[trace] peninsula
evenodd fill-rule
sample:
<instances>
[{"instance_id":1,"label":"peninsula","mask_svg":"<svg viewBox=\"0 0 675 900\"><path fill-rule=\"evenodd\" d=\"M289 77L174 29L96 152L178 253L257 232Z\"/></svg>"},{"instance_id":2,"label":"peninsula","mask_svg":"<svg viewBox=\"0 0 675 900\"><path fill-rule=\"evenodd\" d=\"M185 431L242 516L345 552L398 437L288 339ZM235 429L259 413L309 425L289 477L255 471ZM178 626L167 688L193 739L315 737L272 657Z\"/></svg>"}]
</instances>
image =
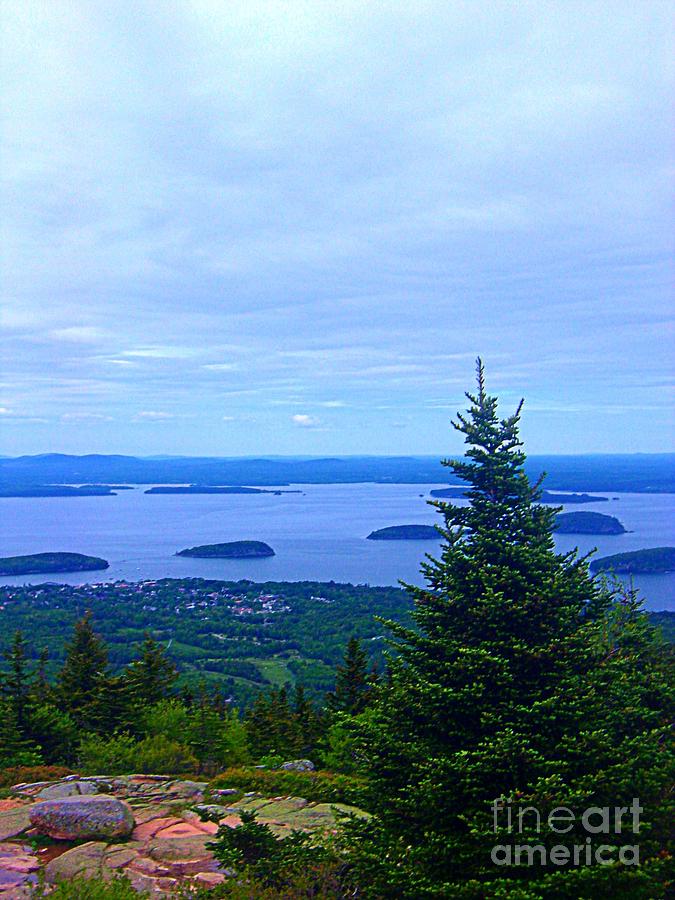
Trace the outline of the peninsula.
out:
<instances>
[{"instance_id":1,"label":"peninsula","mask_svg":"<svg viewBox=\"0 0 675 900\"><path fill-rule=\"evenodd\" d=\"M608 497L592 495L585 493L572 493L566 494L554 493L544 490L539 502L546 504L562 505L567 504L576 504L591 503L607 501ZM431 496L437 498L447 498L462 499L466 494L465 489L460 486L455 487L451 486L447 488L433 489L429 492Z\"/></svg>"},{"instance_id":2,"label":"peninsula","mask_svg":"<svg viewBox=\"0 0 675 900\"><path fill-rule=\"evenodd\" d=\"M270 494L279 495L285 493L303 493L298 490L273 490L241 486L221 486L199 485L187 485L185 486L155 486L145 491L146 494Z\"/></svg>"},{"instance_id":3,"label":"peninsula","mask_svg":"<svg viewBox=\"0 0 675 900\"><path fill-rule=\"evenodd\" d=\"M23 487L19 486L0 488L0 498L22 497L26 498L57 497L108 496L116 496L111 485L88 485L79 487L68 485L38 485ZM116 486L115 490L123 489Z\"/></svg>"},{"instance_id":4,"label":"peninsula","mask_svg":"<svg viewBox=\"0 0 675 900\"><path fill-rule=\"evenodd\" d=\"M617 518L599 513L587 511L557 514L555 521L554 530L560 534L610 535L626 534L626 530L621 522Z\"/></svg>"},{"instance_id":5,"label":"peninsula","mask_svg":"<svg viewBox=\"0 0 675 900\"><path fill-rule=\"evenodd\" d=\"M179 551L176 555L185 557L206 558L247 559L254 558L262 558L274 556L275 552L268 544L258 541L236 541L231 542L197 546Z\"/></svg>"},{"instance_id":6,"label":"peninsula","mask_svg":"<svg viewBox=\"0 0 675 900\"><path fill-rule=\"evenodd\" d=\"M633 574L661 574L675 571L675 547L657 547L616 554L600 558L591 562L590 569L594 572L609 572Z\"/></svg>"},{"instance_id":7,"label":"peninsula","mask_svg":"<svg viewBox=\"0 0 675 900\"><path fill-rule=\"evenodd\" d=\"M5 576L36 574L69 573L73 572L101 570L109 568L109 562L103 559L77 553L63 552L52 552L0 558L0 575Z\"/></svg>"},{"instance_id":8,"label":"peninsula","mask_svg":"<svg viewBox=\"0 0 675 900\"><path fill-rule=\"evenodd\" d=\"M437 528L433 526L415 524L392 526L373 531L366 538L374 541L419 540L440 540L441 536Z\"/></svg>"}]
</instances>

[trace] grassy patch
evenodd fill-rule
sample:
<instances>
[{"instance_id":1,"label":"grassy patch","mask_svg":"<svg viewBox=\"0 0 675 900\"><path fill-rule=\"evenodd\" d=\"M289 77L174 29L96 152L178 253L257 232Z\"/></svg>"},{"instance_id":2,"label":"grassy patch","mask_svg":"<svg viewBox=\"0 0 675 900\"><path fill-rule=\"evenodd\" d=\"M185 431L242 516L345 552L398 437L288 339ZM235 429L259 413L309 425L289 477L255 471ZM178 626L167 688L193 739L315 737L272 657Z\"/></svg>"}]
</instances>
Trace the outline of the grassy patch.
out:
<instances>
[{"instance_id":1,"label":"grassy patch","mask_svg":"<svg viewBox=\"0 0 675 900\"><path fill-rule=\"evenodd\" d=\"M66 882L62 882L54 888L42 886L38 887L32 897L36 899L48 897L52 900L142 900L150 896L148 892L137 892L126 877L118 876L108 883L99 879L78 877Z\"/></svg>"},{"instance_id":2,"label":"grassy patch","mask_svg":"<svg viewBox=\"0 0 675 900\"><path fill-rule=\"evenodd\" d=\"M265 680L274 687L282 687L289 682L293 684L295 681L295 677L288 667L288 660L276 657L266 659L247 659L256 666Z\"/></svg>"},{"instance_id":3,"label":"grassy patch","mask_svg":"<svg viewBox=\"0 0 675 900\"><path fill-rule=\"evenodd\" d=\"M209 785L209 790L229 788L235 788L244 792L255 791L265 796L287 795L302 797L310 801L344 803L359 806L365 802L367 782L363 779L343 774L325 771L301 772L256 769L249 767L233 767L218 775Z\"/></svg>"}]
</instances>

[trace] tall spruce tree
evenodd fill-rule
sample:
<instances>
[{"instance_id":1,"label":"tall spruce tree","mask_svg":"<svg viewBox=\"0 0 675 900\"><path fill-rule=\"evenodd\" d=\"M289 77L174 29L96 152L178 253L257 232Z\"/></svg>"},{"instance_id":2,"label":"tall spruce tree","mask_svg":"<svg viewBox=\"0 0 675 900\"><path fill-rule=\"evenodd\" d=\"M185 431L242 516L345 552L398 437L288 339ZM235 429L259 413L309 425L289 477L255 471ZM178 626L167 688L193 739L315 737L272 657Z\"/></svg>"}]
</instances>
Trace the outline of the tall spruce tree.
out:
<instances>
[{"instance_id":1,"label":"tall spruce tree","mask_svg":"<svg viewBox=\"0 0 675 900\"><path fill-rule=\"evenodd\" d=\"M5 679L6 692L13 711L17 727L21 732L26 730L30 685L30 676L28 670L28 661L26 641L21 631L16 631L12 643L11 648L5 655L9 665L9 672Z\"/></svg>"},{"instance_id":2,"label":"tall spruce tree","mask_svg":"<svg viewBox=\"0 0 675 900\"><path fill-rule=\"evenodd\" d=\"M108 691L108 657L105 643L94 632L89 611L76 623L72 639L66 649L66 657L58 678L58 690L61 703L80 728L96 730L102 726L102 717L105 718L105 696Z\"/></svg>"},{"instance_id":3,"label":"tall spruce tree","mask_svg":"<svg viewBox=\"0 0 675 900\"><path fill-rule=\"evenodd\" d=\"M372 694L372 676L368 670L368 658L360 642L355 636L349 640L345 653L343 663L337 665L336 674L335 690L327 695L327 704L332 711L346 713L350 715L357 715L367 706Z\"/></svg>"},{"instance_id":4,"label":"tall spruce tree","mask_svg":"<svg viewBox=\"0 0 675 900\"><path fill-rule=\"evenodd\" d=\"M128 686L130 694L136 704L143 707L148 707L167 697L178 676L177 668L168 657L164 648L146 633L141 649L140 656L129 665L125 673L125 680Z\"/></svg>"},{"instance_id":5,"label":"tall spruce tree","mask_svg":"<svg viewBox=\"0 0 675 900\"><path fill-rule=\"evenodd\" d=\"M672 812L672 749L666 732L672 716L672 657L646 620L634 596L618 596L590 579L585 559L556 553L551 533L555 511L541 506L539 484L531 485L523 469L525 459L519 434L520 406L512 416L499 418L496 398L486 394L483 369L479 359L477 392L467 395L471 408L454 423L468 446L465 459L443 462L468 485L466 506L434 503L445 520L440 558L423 564L426 587L407 586L415 601L413 630L389 622L396 654L361 737L375 818L368 823L354 823L353 864L372 897L514 898L536 900L617 898L653 900L666 896L667 826ZM589 807L630 807L636 796L644 810L640 833L590 835L578 818ZM505 851L493 859L495 845L567 846L570 864L550 864L511 865ZM586 846L589 836L593 845L639 845L641 866L622 864L612 850L609 865L573 861L573 846ZM535 807L542 819L540 830L532 813L524 818L523 834L507 833L508 808L516 815L524 807ZM565 834L548 825L547 816L556 807L568 807L576 818Z\"/></svg>"}]
</instances>

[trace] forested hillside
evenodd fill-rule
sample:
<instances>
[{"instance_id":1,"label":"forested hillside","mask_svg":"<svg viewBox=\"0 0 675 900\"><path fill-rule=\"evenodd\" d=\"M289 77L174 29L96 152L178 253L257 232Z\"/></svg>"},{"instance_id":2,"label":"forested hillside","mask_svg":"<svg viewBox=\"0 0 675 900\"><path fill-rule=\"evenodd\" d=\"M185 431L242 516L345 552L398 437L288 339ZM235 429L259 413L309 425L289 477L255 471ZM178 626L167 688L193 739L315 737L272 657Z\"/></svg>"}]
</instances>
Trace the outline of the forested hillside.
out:
<instances>
[{"instance_id":1,"label":"forested hillside","mask_svg":"<svg viewBox=\"0 0 675 900\"><path fill-rule=\"evenodd\" d=\"M109 645L109 660L116 671L130 662L147 632L164 645L179 668L182 684L193 686L202 681L221 687L238 705L247 704L263 689L301 681L310 694L317 696L333 687L334 671L351 636L362 639L372 663L381 664L384 630L374 617L378 615L406 622L412 605L403 589L308 582L255 584L249 581L227 582L192 579L166 581L72 586L52 584L0 588L0 603L4 626L0 638L0 649L7 650L15 630L21 630L31 637L31 653L36 656L45 644L50 648L49 671L54 673L64 658L64 648L75 622L89 609L95 629Z\"/></svg>"}]
</instances>

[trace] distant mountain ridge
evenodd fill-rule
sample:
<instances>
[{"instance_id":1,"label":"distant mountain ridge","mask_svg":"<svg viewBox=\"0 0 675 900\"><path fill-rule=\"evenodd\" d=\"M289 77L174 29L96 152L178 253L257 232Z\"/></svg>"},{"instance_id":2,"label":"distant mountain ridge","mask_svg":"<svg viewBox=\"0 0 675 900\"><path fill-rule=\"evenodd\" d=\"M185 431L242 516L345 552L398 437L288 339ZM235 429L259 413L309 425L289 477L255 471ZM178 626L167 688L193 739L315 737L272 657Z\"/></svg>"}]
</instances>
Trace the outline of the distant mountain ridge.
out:
<instances>
[{"instance_id":1,"label":"distant mountain ridge","mask_svg":"<svg viewBox=\"0 0 675 900\"><path fill-rule=\"evenodd\" d=\"M79 456L55 453L30 456L0 458L0 485L7 487L64 484L126 483L135 484L253 485L260 486L311 483L356 483L363 482L424 484L453 482L451 472L434 456L361 456L318 458L296 457L245 458L187 457L143 458L135 456L91 454ZM531 456L526 467L531 478L536 479L543 470L547 473L546 489L572 491L675 492L675 454L615 454L617 455Z\"/></svg>"}]
</instances>

